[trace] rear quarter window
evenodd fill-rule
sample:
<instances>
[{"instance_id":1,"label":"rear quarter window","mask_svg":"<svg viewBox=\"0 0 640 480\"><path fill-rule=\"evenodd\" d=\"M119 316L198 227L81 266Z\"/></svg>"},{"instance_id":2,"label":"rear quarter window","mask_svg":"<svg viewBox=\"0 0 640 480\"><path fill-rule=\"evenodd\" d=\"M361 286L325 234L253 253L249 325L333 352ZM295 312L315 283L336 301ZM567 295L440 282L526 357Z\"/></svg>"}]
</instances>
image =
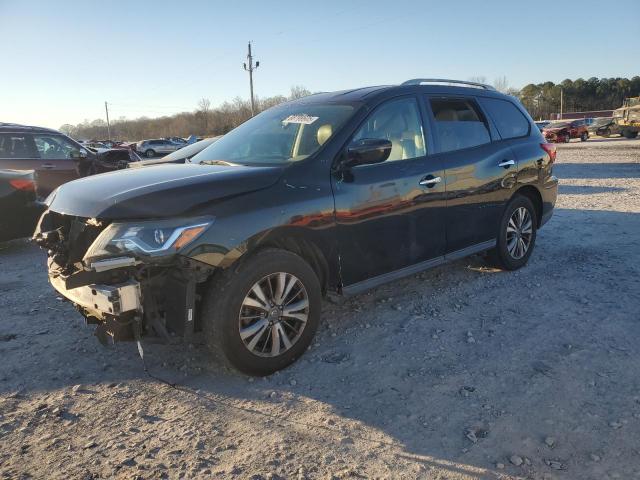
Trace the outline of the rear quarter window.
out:
<instances>
[{"instance_id":1,"label":"rear quarter window","mask_svg":"<svg viewBox=\"0 0 640 480\"><path fill-rule=\"evenodd\" d=\"M530 122L520 110L511 102L507 100L488 98L482 98L481 103L493 121L499 134L502 139L507 139L527 136L530 132Z\"/></svg>"}]
</instances>

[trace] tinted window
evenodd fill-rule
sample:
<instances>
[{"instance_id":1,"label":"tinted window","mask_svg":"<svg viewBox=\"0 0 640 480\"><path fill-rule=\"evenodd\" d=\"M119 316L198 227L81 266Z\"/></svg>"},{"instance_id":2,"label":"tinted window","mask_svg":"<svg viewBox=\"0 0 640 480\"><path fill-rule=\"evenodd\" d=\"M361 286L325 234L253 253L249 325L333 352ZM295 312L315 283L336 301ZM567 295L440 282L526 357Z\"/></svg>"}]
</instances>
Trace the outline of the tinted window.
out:
<instances>
[{"instance_id":1,"label":"tinted window","mask_svg":"<svg viewBox=\"0 0 640 480\"><path fill-rule=\"evenodd\" d=\"M414 98L407 98L387 102L373 112L354 136L353 141L364 139L385 139L391 141L392 149L387 161L404 160L424 156L426 152L421 120L417 102Z\"/></svg>"},{"instance_id":2,"label":"tinted window","mask_svg":"<svg viewBox=\"0 0 640 480\"><path fill-rule=\"evenodd\" d=\"M59 135L35 135L33 136L40 158L47 159L67 159L78 158L80 149L75 143L63 136Z\"/></svg>"},{"instance_id":3,"label":"tinted window","mask_svg":"<svg viewBox=\"0 0 640 480\"><path fill-rule=\"evenodd\" d=\"M441 152L445 152L463 149L485 144L491 141L489 130L484 117L472 99L430 99L431 106L435 120L435 133L439 140Z\"/></svg>"},{"instance_id":4,"label":"tinted window","mask_svg":"<svg viewBox=\"0 0 640 480\"><path fill-rule=\"evenodd\" d=\"M223 160L246 165L275 164L302 160L313 154L333 136L353 113L353 107L348 105L326 104L314 104L299 102L293 102L270 108L249 120L227 134L195 156L191 161L197 163Z\"/></svg>"},{"instance_id":5,"label":"tinted window","mask_svg":"<svg viewBox=\"0 0 640 480\"><path fill-rule=\"evenodd\" d=\"M29 137L27 135L15 133L10 133L6 134L0 134L0 159L16 159L37 158Z\"/></svg>"},{"instance_id":6,"label":"tinted window","mask_svg":"<svg viewBox=\"0 0 640 480\"><path fill-rule=\"evenodd\" d=\"M482 103L489 115L493 120L501 138L506 139L524 136L529 134L530 126L528 119L523 114L514 104L509 101L500 99L482 98Z\"/></svg>"}]
</instances>

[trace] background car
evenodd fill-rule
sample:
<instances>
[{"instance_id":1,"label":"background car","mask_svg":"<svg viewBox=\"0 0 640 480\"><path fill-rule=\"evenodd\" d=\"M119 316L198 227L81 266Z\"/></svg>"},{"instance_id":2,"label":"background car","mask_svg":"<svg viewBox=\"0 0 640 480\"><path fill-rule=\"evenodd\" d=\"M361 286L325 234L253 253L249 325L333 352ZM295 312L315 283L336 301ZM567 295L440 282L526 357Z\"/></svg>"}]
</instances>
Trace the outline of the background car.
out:
<instances>
[{"instance_id":1,"label":"background car","mask_svg":"<svg viewBox=\"0 0 640 480\"><path fill-rule=\"evenodd\" d=\"M539 130L542 132L544 128L545 127L551 123L551 121L546 121L536 121L535 123Z\"/></svg>"},{"instance_id":2,"label":"background car","mask_svg":"<svg viewBox=\"0 0 640 480\"><path fill-rule=\"evenodd\" d=\"M590 137L584 120L574 120L572 121L561 121L553 122L543 128L542 133L547 141L558 143L559 142L569 142L571 138L580 138L581 141L585 141Z\"/></svg>"},{"instance_id":3,"label":"background car","mask_svg":"<svg viewBox=\"0 0 640 480\"><path fill-rule=\"evenodd\" d=\"M612 117L600 117L593 119L593 121L589 126L588 124L587 129L590 135L597 135L597 130L613 121Z\"/></svg>"},{"instance_id":4,"label":"background car","mask_svg":"<svg viewBox=\"0 0 640 480\"><path fill-rule=\"evenodd\" d=\"M110 150L93 151L89 147L85 147L67 136L55 130L38 127L4 123L0 123L0 169L27 171L34 171L36 195L40 198L44 198L58 186L69 181L95 173L117 169L117 164L111 165L100 156Z\"/></svg>"},{"instance_id":5,"label":"background car","mask_svg":"<svg viewBox=\"0 0 640 480\"><path fill-rule=\"evenodd\" d=\"M35 228L39 217L45 209L44 205L36 202L36 189L34 171L0 170L0 241L5 241L17 238L31 236Z\"/></svg>"},{"instance_id":6,"label":"background car","mask_svg":"<svg viewBox=\"0 0 640 480\"><path fill-rule=\"evenodd\" d=\"M611 118L610 118L608 122L599 126L596 131L596 135L604 137L608 137L612 135L617 135L624 136L623 133L624 129Z\"/></svg>"},{"instance_id":7,"label":"background car","mask_svg":"<svg viewBox=\"0 0 640 480\"><path fill-rule=\"evenodd\" d=\"M168 140L179 145L183 145L183 146L187 144L187 142L184 138L175 136L170 136L172 137L166 137L162 139L167 140Z\"/></svg>"},{"instance_id":8,"label":"background car","mask_svg":"<svg viewBox=\"0 0 640 480\"><path fill-rule=\"evenodd\" d=\"M202 140L196 143L184 147L172 153L171 153L160 159L142 160L138 162L129 163L129 166L134 168L138 167L167 164L182 164L186 163L194 156L219 139L222 136L217 136Z\"/></svg>"},{"instance_id":9,"label":"background car","mask_svg":"<svg viewBox=\"0 0 640 480\"><path fill-rule=\"evenodd\" d=\"M182 147L183 145L164 139L152 139L148 140L144 140L136 144L136 151L148 158L153 158L159 155L163 155L174 152Z\"/></svg>"}]
</instances>

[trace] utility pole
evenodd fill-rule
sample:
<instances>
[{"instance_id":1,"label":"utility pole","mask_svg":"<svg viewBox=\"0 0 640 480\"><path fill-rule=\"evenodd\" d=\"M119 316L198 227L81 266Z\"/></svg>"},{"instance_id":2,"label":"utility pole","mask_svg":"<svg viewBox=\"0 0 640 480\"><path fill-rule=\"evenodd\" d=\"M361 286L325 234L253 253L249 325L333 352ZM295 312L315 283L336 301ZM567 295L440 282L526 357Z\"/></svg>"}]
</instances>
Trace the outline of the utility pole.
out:
<instances>
[{"instance_id":1,"label":"utility pole","mask_svg":"<svg viewBox=\"0 0 640 480\"><path fill-rule=\"evenodd\" d=\"M560 91L560 119L564 118L563 117L563 89L561 86Z\"/></svg>"},{"instance_id":2,"label":"utility pole","mask_svg":"<svg viewBox=\"0 0 640 480\"><path fill-rule=\"evenodd\" d=\"M251 115L254 116L255 114L254 91L253 90L253 71L259 67L259 61L253 64L253 59L251 49L251 41L248 44L248 53L247 58L248 62L243 64L244 70L249 72L250 86L251 111Z\"/></svg>"},{"instance_id":3,"label":"utility pole","mask_svg":"<svg viewBox=\"0 0 640 480\"><path fill-rule=\"evenodd\" d=\"M106 101L104 102L105 104L106 117L108 132L108 140L111 140L110 127L108 105Z\"/></svg>"}]
</instances>

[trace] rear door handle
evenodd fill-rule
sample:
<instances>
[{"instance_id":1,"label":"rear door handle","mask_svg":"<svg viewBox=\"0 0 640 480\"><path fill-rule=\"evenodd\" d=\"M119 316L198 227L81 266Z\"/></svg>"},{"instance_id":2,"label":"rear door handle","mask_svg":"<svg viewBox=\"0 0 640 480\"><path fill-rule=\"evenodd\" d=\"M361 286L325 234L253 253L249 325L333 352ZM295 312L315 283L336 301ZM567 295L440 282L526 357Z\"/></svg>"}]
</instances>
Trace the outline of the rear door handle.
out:
<instances>
[{"instance_id":1,"label":"rear door handle","mask_svg":"<svg viewBox=\"0 0 640 480\"><path fill-rule=\"evenodd\" d=\"M52 169L56 166L50 163L46 163L41 165L41 168L46 169Z\"/></svg>"},{"instance_id":2,"label":"rear door handle","mask_svg":"<svg viewBox=\"0 0 640 480\"><path fill-rule=\"evenodd\" d=\"M431 175L429 175L420 180L419 185L424 186L428 186L426 187L431 188L442 181L441 177L434 177Z\"/></svg>"},{"instance_id":3,"label":"rear door handle","mask_svg":"<svg viewBox=\"0 0 640 480\"><path fill-rule=\"evenodd\" d=\"M504 160L498 164L499 167L508 168L511 166L515 165L515 161L513 160Z\"/></svg>"}]
</instances>

